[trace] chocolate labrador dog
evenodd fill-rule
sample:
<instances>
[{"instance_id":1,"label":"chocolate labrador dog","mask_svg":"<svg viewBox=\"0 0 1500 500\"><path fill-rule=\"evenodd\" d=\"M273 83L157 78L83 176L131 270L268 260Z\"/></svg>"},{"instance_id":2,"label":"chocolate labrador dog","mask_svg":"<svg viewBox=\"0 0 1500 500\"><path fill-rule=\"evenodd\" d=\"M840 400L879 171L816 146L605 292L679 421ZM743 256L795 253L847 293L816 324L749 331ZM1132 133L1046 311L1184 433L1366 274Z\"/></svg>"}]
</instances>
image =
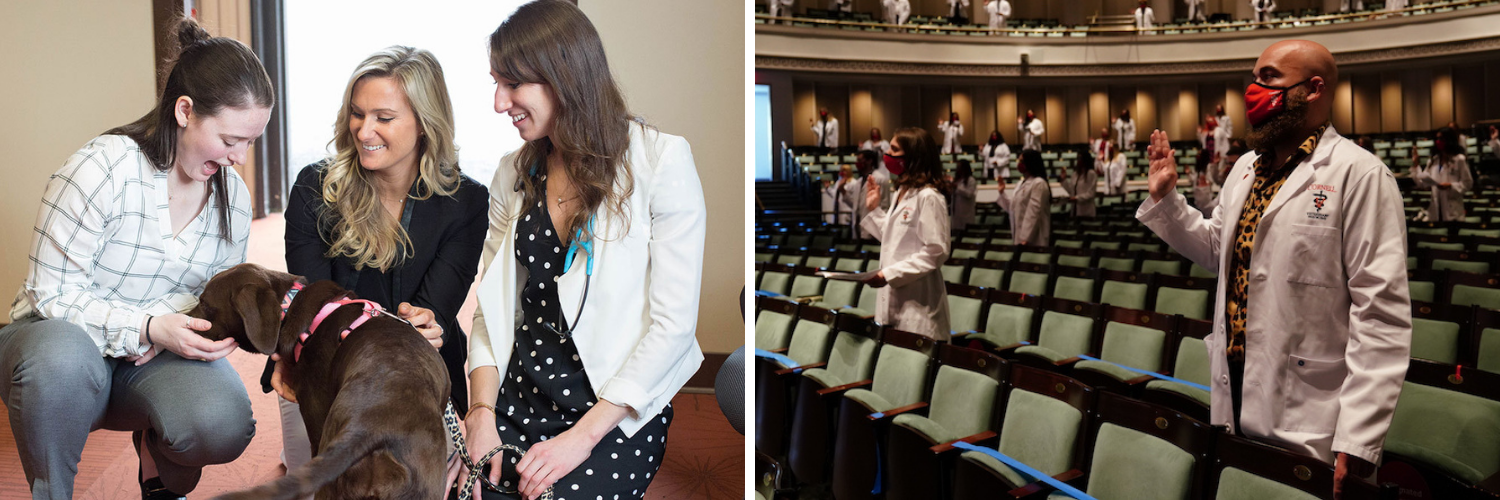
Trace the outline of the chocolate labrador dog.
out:
<instances>
[{"instance_id":1,"label":"chocolate labrador dog","mask_svg":"<svg viewBox=\"0 0 1500 500\"><path fill-rule=\"evenodd\" d=\"M325 308L328 304L354 297L331 280L300 286L303 278L244 263L212 277L189 316L210 320L213 328L201 334L212 340L233 337L242 349L265 354L279 353L283 384L296 395L314 451L313 460L276 481L220 498L300 498L316 492L318 499L388 498L435 499L443 496L447 437L441 417L451 392L448 375L439 354L409 323L381 313L371 313L358 302ZM362 322L341 339L341 333L363 318ZM301 288L288 302L288 291Z\"/></svg>"}]
</instances>

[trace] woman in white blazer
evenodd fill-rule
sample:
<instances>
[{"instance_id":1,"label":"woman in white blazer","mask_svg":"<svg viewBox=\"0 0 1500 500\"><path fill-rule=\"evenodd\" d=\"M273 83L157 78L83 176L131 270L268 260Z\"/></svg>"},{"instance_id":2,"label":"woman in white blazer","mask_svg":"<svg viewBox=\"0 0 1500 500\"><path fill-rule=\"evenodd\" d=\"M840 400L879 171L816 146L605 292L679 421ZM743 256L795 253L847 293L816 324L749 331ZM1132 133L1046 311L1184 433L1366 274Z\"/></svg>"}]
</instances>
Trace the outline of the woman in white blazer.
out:
<instances>
[{"instance_id":1,"label":"woman in white blazer","mask_svg":"<svg viewBox=\"0 0 1500 500\"><path fill-rule=\"evenodd\" d=\"M1473 185L1472 173L1456 133L1452 128L1445 128L1439 131L1433 149L1433 154L1424 168L1417 161L1417 152L1413 147L1413 162L1411 176L1417 188L1428 188L1431 193L1431 201L1428 210L1428 219L1434 221L1461 221L1465 219L1464 195Z\"/></svg>"},{"instance_id":2,"label":"woman in white blazer","mask_svg":"<svg viewBox=\"0 0 1500 500\"><path fill-rule=\"evenodd\" d=\"M973 173L971 162L967 160L959 160L951 184L952 193L951 200L952 211L951 222L952 230L962 230L974 223L976 216L977 181Z\"/></svg>"},{"instance_id":3,"label":"woman in white blazer","mask_svg":"<svg viewBox=\"0 0 1500 500\"><path fill-rule=\"evenodd\" d=\"M1115 133L1118 148L1123 151L1133 151L1136 146L1137 124L1132 120L1129 108L1122 111L1117 119L1113 120L1111 126Z\"/></svg>"},{"instance_id":4,"label":"woman in white blazer","mask_svg":"<svg viewBox=\"0 0 1500 500\"><path fill-rule=\"evenodd\" d=\"M838 139L839 131L839 127L837 118L831 116L827 108L820 108L819 113L819 118L816 119L810 118L810 127L815 135L815 145L819 147L828 148L837 148L839 144Z\"/></svg>"},{"instance_id":5,"label":"woman in white blazer","mask_svg":"<svg viewBox=\"0 0 1500 500\"><path fill-rule=\"evenodd\" d=\"M1040 152L1033 150L1024 150L1021 155L1019 165L1023 178L1011 196L1006 195L1007 184L1003 180L999 180L997 203L1009 213L1012 229L1012 239L1017 245L1044 246L1049 245L1051 189L1044 175L1045 171Z\"/></svg>"},{"instance_id":6,"label":"woman in white blazer","mask_svg":"<svg viewBox=\"0 0 1500 500\"><path fill-rule=\"evenodd\" d=\"M1028 150L1039 151L1041 144L1041 138L1045 131L1045 126L1032 110L1028 110L1025 116L1018 118L1018 125L1020 133L1023 139L1022 150Z\"/></svg>"},{"instance_id":7,"label":"woman in white blazer","mask_svg":"<svg viewBox=\"0 0 1500 500\"><path fill-rule=\"evenodd\" d=\"M981 148L981 156L984 162L984 174L986 178L994 178L997 174L1002 178L1009 178L1009 166L1012 152L999 131L993 131L989 139Z\"/></svg>"},{"instance_id":8,"label":"woman in white blazer","mask_svg":"<svg viewBox=\"0 0 1500 500\"><path fill-rule=\"evenodd\" d=\"M1106 144L1104 156L1106 159L1102 165L1100 173L1105 180L1105 195L1116 195L1125 193L1126 173L1128 169L1128 160L1124 154L1116 148L1114 144Z\"/></svg>"},{"instance_id":9,"label":"woman in white blazer","mask_svg":"<svg viewBox=\"0 0 1500 500\"><path fill-rule=\"evenodd\" d=\"M660 466L666 433L672 416L670 401L704 359L695 337L706 225L704 199L690 148L683 138L662 133L631 118L609 71L597 33L579 9L561 0L543 0L521 6L490 38L491 72L496 81L495 110L510 117L526 144L503 159L491 184L490 227L482 258L484 266L469 351L470 406L464 419L470 456L481 457L503 442L527 450L516 465L503 460L489 474L494 484L511 487L529 499L552 487L570 497L623 496L646 489ZM564 70L576 85L557 85Z\"/></svg>"},{"instance_id":10,"label":"woman in white blazer","mask_svg":"<svg viewBox=\"0 0 1500 500\"><path fill-rule=\"evenodd\" d=\"M950 225L948 205L943 194L948 188L942 172L937 144L924 128L908 127L897 131L891 140L891 151L885 155L884 162L888 170L897 177L892 182L895 191L887 209L882 207L883 195L878 186L871 184L866 189L865 207L869 212L861 222L861 227L881 242L879 272L865 284L878 288L876 318L878 323L944 341L951 338L945 283L938 269L948 259L950 246Z\"/></svg>"},{"instance_id":11,"label":"woman in white blazer","mask_svg":"<svg viewBox=\"0 0 1500 500\"><path fill-rule=\"evenodd\" d=\"M948 120L939 122L938 127L943 134L943 142L941 150L941 154L956 154L961 153L960 139L964 131L964 127L959 120L958 113L951 113Z\"/></svg>"},{"instance_id":12,"label":"woman in white blazer","mask_svg":"<svg viewBox=\"0 0 1500 500\"><path fill-rule=\"evenodd\" d=\"M1067 168L1061 169L1062 176L1061 185L1073 203L1073 215L1078 218L1092 218L1096 216L1096 205L1095 198L1097 189L1098 173L1091 160L1086 156L1080 156L1076 162L1071 176Z\"/></svg>"}]
</instances>

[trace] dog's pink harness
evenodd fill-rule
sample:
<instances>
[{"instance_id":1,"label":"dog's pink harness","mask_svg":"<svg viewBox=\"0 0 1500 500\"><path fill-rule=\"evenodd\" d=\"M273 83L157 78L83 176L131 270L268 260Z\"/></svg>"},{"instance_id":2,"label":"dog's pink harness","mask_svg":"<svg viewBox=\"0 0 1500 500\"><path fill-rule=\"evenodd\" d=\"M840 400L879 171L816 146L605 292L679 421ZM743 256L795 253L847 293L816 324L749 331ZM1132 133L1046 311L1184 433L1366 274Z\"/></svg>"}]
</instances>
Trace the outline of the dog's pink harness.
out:
<instances>
[{"instance_id":1,"label":"dog's pink harness","mask_svg":"<svg viewBox=\"0 0 1500 500\"><path fill-rule=\"evenodd\" d=\"M344 339L354 330L370 319L381 314L386 313L382 306L370 300L342 298L325 304L314 318L309 328L300 334L293 351L294 362L300 359L300 353L311 333L317 329L321 322L336 310L345 305L352 304L362 304L362 313L348 325L339 335L340 340Z\"/></svg>"}]
</instances>

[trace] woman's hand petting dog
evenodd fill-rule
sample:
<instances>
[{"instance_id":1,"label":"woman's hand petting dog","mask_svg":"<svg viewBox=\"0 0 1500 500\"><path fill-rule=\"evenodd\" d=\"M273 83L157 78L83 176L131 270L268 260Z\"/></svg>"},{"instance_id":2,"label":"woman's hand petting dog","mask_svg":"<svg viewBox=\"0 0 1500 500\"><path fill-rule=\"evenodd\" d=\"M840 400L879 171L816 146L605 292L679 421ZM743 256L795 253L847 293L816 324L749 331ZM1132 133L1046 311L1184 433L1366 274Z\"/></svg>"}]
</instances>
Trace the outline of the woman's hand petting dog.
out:
<instances>
[{"instance_id":1,"label":"woman's hand petting dog","mask_svg":"<svg viewBox=\"0 0 1500 500\"><path fill-rule=\"evenodd\" d=\"M440 349L443 344L443 329L435 321L435 315L430 309L414 306L409 303L403 302L397 308L398 315L403 319L411 323L426 340L436 349Z\"/></svg>"},{"instance_id":2,"label":"woman's hand petting dog","mask_svg":"<svg viewBox=\"0 0 1500 500\"><path fill-rule=\"evenodd\" d=\"M204 361L213 361L224 357L233 352L238 345L233 338L225 338L218 341L210 341L197 332L208 331L212 326L209 321L191 317L185 314L174 313L152 317L149 322L149 332L142 335L144 341L148 338L152 346L145 354L126 358L137 366L147 363L163 350L170 351L185 359Z\"/></svg>"}]
</instances>

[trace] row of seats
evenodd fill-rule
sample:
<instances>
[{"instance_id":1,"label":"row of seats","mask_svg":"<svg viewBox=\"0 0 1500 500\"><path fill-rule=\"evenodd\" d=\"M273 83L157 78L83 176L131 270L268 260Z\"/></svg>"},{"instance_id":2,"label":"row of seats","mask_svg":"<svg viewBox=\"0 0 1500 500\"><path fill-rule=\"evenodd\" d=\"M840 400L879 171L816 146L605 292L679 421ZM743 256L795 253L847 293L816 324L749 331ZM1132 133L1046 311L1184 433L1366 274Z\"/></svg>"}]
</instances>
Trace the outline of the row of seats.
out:
<instances>
[{"instance_id":1,"label":"row of seats","mask_svg":"<svg viewBox=\"0 0 1500 500\"><path fill-rule=\"evenodd\" d=\"M757 364L757 438L759 491L767 498L826 485L837 499L871 498L872 488L891 498L985 498L1045 495L1048 490L987 454L954 449L959 441L991 447L1030 466L1103 498L1300 498L1328 498L1331 467L1261 444L1216 433L1190 414L1152 400L1151 379L1144 389L1122 383L1080 360L1068 372L1053 364L1038 365L1017 348L1010 357L935 342L917 335L874 325L864 318L789 303L763 297L757 301L757 347L774 346L760 324L791 312L799 317L784 352L791 367L763 357ZM1500 491L1490 487L1500 462L1500 376L1483 372L1464 373L1453 366L1414 361L1386 443L1388 468L1397 463L1418 471L1436 498L1468 498ZM1129 318L1136 313L1117 308L1108 313L1105 337L1138 338L1153 331L1187 331L1163 315ZM1200 340L1181 352L1196 351L1206 380L1206 353ZM1370 490L1353 498L1375 498Z\"/></svg>"}]
</instances>

